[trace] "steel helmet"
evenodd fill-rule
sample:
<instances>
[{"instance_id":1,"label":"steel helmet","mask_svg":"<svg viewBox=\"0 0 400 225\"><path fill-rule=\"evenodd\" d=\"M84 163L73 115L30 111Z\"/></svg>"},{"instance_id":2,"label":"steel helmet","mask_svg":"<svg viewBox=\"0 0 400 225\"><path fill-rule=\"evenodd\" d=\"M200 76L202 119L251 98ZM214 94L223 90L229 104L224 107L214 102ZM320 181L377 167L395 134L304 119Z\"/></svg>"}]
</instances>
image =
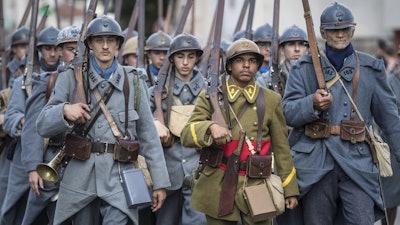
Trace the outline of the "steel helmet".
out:
<instances>
[{"instance_id":1,"label":"steel helmet","mask_svg":"<svg viewBox=\"0 0 400 225\"><path fill-rule=\"evenodd\" d=\"M255 42L272 42L273 30L270 24L267 23L257 28L254 33L253 40Z\"/></svg>"},{"instance_id":2,"label":"steel helmet","mask_svg":"<svg viewBox=\"0 0 400 225\"><path fill-rule=\"evenodd\" d=\"M101 36L115 36L119 38L119 47L121 47L124 41L124 37L122 34L121 28L119 24L113 19L104 15L102 16L94 19L88 24L85 40L86 45L90 37Z\"/></svg>"},{"instance_id":3,"label":"steel helmet","mask_svg":"<svg viewBox=\"0 0 400 225\"><path fill-rule=\"evenodd\" d=\"M26 27L23 27L19 28L12 34L11 39L11 45L23 44L27 45L29 42L29 31Z\"/></svg>"},{"instance_id":4,"label":"steel helmet","mask_svg":"<svg viewBox=\"0 0 400 225\"><path fill-rule=\"evenodd\" d=\"M241 38L246 38L246 30L241 30L243 31L239 31L234 34L232 38L232 42L239 40ZM254 33L253 29L252 31L251 29L251 35L253 38Z\"/></svg>"},{"instance_id":5,"label":"steel helmet","mask_svg":"<svg viewBox=\"0 0 400 225\"><path fill-rule=\"evenodd\" d=\"M170 47L172 39L171 38L167 33L161 31L157 31L159 32L154 33L147 38L146 43L144 50L149 51L147 50L152 50L167 51Z\"/></svg>"},{"instance_id":6,"label":"steel helmet","mask_svg":"<svg viewBox=\"0 0 400 225\"><path fill-rule=\"evenodd\" d=\"M240 39L232 43L227 50L226 55L226 64L225 68L227 72L228 71L227 66L230 62L231 64L232 59L239 55L247 53L253 53L256 57L259 65L258 69L260 68L263 63L265 57L261 54L259 49L257 45L253 41L243 38Z\"/></svg>"},{"instance_id":7,"label":"steel helmet","mask_svg":"<svg viewBox=\"0 0 400 225\"><path fill-rule=\"evenodd\" d=\"M57 41L56 45L58 46L61 44L71 42L76 42L79 40L80 36L80 28L76 26L72 25L73 26L68 26L63 29L59 32L57 37Z\"/></svg>"},{"instance_id":8,"label":"steel helmet","mask_svg":"<svg viewBox=\"0 0 400 225\"><path fill-rule=\"evenodd\" d=\"M37 41L36 47L42 46L45 45L55 46L57 42L57 37L60 30L52 26L47 28L46 28L41 31L38 36Z\"/></svg>"},{"instance_id":9,"label":"steel helmet","mask_svg":"<svg viewBox=\"0 0 400 225\"><path fill-rule=\"evenodd\" d=\"M329 6L325 8L321 15L320 20L321 24L319 28L328 30L331 29L342 29L350 27L354 27L357 23L354 23L354 18L352 13L348 7L342 4L335 2Z\"/></svg>"},{"instance_id":10,"label":"steel helmet","mask_svg":"<svg viewBox=\"0 0 400 225\"><path fill-rule=\"evenodd\" d=\"M132 37L127 40L125 44L123 49L123 53L122 56L128 55L131 54L137 54L138 42L138 37L136 36L137 37Z\"/></svg>"},{"instance_id":11,"label":"steel helmet","mask_svg":"<svg viewBox=\"0 0 400 225\"><path fill-rule=\"evenodd\" d=\"M136 30L132 30L131 36L129 37L134 37L138 36L138 32ZM128 30L128 28L124 29L122 32L122 36L123 34L124 38L126 38Z\"/></svg>"},{"instance_id":12,"label":"steel helmet","mask_svg":"<svg viewBox=\"0 0 400 225\"><path fill-rule=\"evenodd\" d=\"M293 41L303 41L308 43L308 37L306 32L302 29L295 25L292 25L292 26L286 29L280 37L279 40L279 45L280 45L286 42Z\"/></svg>"},{"instance_id":13,"label":"steel helmet","mask_svg":"<svg viewBox=\"0 0 400 225\"><path fill-rule=\"evenodd\" d=\"M182 33L173 38L171 45L169 49L169 60L172 61L172 58L173 54L179 51L190 50L194 50L197 52L197 56L200 57L203 53L203 51L199 42L197 38L192 35L186 33Z\"/></svg>"}]
</instances>

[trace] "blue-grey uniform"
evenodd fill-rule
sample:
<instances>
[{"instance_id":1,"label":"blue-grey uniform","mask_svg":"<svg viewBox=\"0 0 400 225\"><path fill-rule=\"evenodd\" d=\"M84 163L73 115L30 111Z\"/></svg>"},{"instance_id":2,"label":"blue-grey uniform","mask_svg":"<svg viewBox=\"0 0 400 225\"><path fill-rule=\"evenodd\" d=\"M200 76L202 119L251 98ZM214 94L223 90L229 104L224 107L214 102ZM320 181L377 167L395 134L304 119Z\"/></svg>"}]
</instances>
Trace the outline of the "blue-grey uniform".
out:
<instances>
[{"instance_id":1,"label":"blue-grey uniform","mask_svg":"<svg viewBox=\"0 0 400 225\"><path fill-rule=\"evenodd\" d=\"M386 208L394 208L400 205L400 187L399 183L400 177L400 164L397 162L394 154L391 154L391 164L393 172L393 176L385 178L382 178L382 185L384 196L385 204ZM388 76L388 83L395 96L397 100L397 104L399 111L400 116L400 67L395 73ZM392 145L390 149L393 149Z\"/></svg>"},{"instance_id":2,"label":"blue-grey uniform","mask_svg":"<svg viewBox=\"0 0 400 225\"><path fill-rule=\"evenodd\" d=\"M292 66L282 102L286 119L288 125L294 128L289 137L294 162L297 172L297 178L299 183L301 198L305 196L312 187L335 168L339 168L373 200L376 221L382 216L383 205L378 180L378 168L373 162L369 147L366 142L359 142L354 144L341 140L340 136L332 134L326 139L318 139L314 140L306 136L304 132L305 125L319 118L318 112L313 109L313 95L318 88L318 84L312 62L311 55L304 55ZM386 136L398 161L400 161L400 123L397 113L396 101L387 83L384 65L382 61L364 53L354 51L344 61L342 68L338 72L347 89L351 95L353 88L353 78L357 70L357 57L359 57L359 82L355 102L368 127L374 119ZM342 120L350 120L352 104L338 80L329 91L333 96L333 102L327 110L323 111L320 115L330 120L330 125L339 126ZM335 78L335 70L325 55L321 54L322 71L326 82ZM299 224L299 220L293 224Z\"/></svg>"},{"instance_id":3,"label":"blue-grey uniform","mask_svg":"<svg viewBox=\"0 0 400 225\"><path fill-rule=\"evenodd\" d=\"M19 76L14 81L13 87L11 92L3 126L4 131L8 133L13 138L18 138L15 146L13 159L10 166L9 176L5 198L1 208L0 224L20 224L22 220L24 212L26 200L24 197L29 188L28 176L22 163L21 158L21 144L20 140L22 129L20 122L24 117L26 96L27 96L25 91L22 87L23 83L23 76Z\"/></svg>"},{"instance_id":4,"label":"blue-grey uniform","mask_svg":"<svg viewBox=\"0 0 400 225\"><path fill-rule=\"evenodd\" d=\"M157 135L149 105L148 98L144 97L147 89L141 78L139 86L142 97L136 98L140 101L136 110L134 106L136 92L134 85L134 75L135 69L131 67L125 67L128 75L129 90L128 121L125 121L125 114L123 86L124 82L124 71L122 66L118 64L115 71L107 81L101 77L90 64L87 74L89 98L88 104L96 107L90 113L92 119L99 108L92 93L95 87L99 90L100 95L104 95L105 91L112 85L114 90L107 106L119 130L132 138L140 141L140 152L146 159L154 183L153 190L169 187L170 183L161 144ZM120 171L133 167L132 163L121 163L113 160L113 154L109 153L101 154L92 152L90 158L84 161L71 159L65 170L60 186L54 221L54 224L59 224L79 212L94 200L98 198L114 208L118 209L132 220L137 225L137 208L128 208L125 195L123 191L120 179ZM59 74L52 96L40 114L37 121L37 128L40 135L44 137L48 137L65 132L71 129L73 125L68 123L63 117L64 105L73 101L72 96L76 85L73 70L71 69ZM115 143L116 139L106 119L102 113L94 123L87 136L94 142L107 143ZM128 128L125 132L125 122L129 123Z\"/></svg>"},{"instance_id":5,"label":"blue-grey uniform","mask_svg":"<svg viewBox=\"0 0 400 225\"><path fill-rule=\"evenodd\" d=\"M190 182L191 182L193 172L197 166L199 161L200 152L194 148L184 147L181 143L179 137L175 137L175 141L172 147L164 147L164 153L170 179L172 185L167 190L167 194L168 196L162 207L157 213L157 224L163 225L172 224L170 225L180 224L179 218L182 213L182 224L201 225L206 224L205 215L195 210L190 206L191 190ZM184 83L183 81L176 77L175 78L173 90L173 98L172 105L194 105L204 85L204 77L198 70L194 69L192 78L188 83ZM149 89L152 112L155 112L154 93L154 87ZM165 116L166 114L167 105L166 100L167 96L164 92L162 99L162 106ZM169 78L166 83L167 87L169 83ZM174 117L169 119L173 121Z\"/></svg>"},{"instance_id":6,"label":"blue-grey uniform","mask_svg":"<svg viewBox=\"0 0 400 225\"><path fill-rule=\"evenodd\" d=\"M13 86L14 81L16 78L16 73L19 67L24 66L26 62L26 57L24 57L20 60L16 59L18 58L13 58L13 60L7 64L7 74L9 74L8 86L11 87Z\"/></svg>"}]
</instances>

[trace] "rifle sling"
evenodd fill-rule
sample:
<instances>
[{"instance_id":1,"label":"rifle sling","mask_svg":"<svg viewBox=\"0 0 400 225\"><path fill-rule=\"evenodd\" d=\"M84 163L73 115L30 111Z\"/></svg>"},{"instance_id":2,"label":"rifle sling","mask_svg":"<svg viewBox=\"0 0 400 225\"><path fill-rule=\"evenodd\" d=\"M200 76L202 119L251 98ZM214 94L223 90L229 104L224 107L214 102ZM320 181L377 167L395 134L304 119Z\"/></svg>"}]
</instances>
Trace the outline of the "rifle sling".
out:
<instances>
[{"instance_id":1,"label":"rifle sling","mask_svg":"<svg viewBox=\"0 0 400 225\"><path fill-rule=\"evenodd\" d=\"M167 107L166 112L166 118L165 125L168 126L169 124L171 112L172 105L173 99L173 92L175 81L175 71L173 67L170 74L169 83L169 84L167 92L166 107Z\"/></svg>"}]
</instances>

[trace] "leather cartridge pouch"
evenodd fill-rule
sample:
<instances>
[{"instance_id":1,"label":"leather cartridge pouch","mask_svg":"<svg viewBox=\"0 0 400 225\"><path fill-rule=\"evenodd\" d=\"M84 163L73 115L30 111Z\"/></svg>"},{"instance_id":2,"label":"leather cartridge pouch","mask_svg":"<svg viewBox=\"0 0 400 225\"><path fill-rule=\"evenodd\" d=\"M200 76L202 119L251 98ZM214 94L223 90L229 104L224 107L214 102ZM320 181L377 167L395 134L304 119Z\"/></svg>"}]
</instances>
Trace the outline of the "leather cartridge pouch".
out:
<instances>
[{"instance_id":1,"label":"leather cartridge pouch","mask_svg":"<svg viewBox=\"0 0 400 225\"><path fill-rule=\"evenodd\" d=\"M257 155L252 155L248 156L247 160L246 171L247 176L251 178L266 178L270 176L271 174L272 155L259 155L255 154Z\"/></svg>"},{"instance_id":2,"label":"leather cartridge pouch","mask_svg":"<svg viewBox=\"0 0 400 225\"><path fill-rule=\"evenodd\" d=\"M315 139L328 138L330 134L329 128L330 122L328 119L322 118L320 118L316 120L305 125L305 135L313 139Z\"/></svg>"},{"instance_id":3,"label":"leather cartridge pouch","mask_svg":"<svg viewBox=\"0 0 400 225\"><path fill-rule=\"evenodd\" d=\"M129 140L119 139L116 143L115 145L113 158L117 161L122 162L132 162L137 160L139 152L140 145L138 140Z\"/></svg>"},{"instance_id":4,"label":"leather cartridge pouch","mask_svg":"<svg viewBox=\"0 0 400 225\"><path fill-rule=\"evenodd\" d=\"M211 167L215 168L219 167L222 161L223 156L223 152L224 152L222 148L217 146L211 145L213 146L202 148L200 155L200 163L207 165Z\"/></svg>"},{"instance_id":5,"label":"leather cartridge pouch","mask_svg":"<svg viewBox=\"0 0 400 225\"><path fill-rule=\"evenodd\" d=\"M83 136L70 133L66 135L65 144L65 148L64 146L66 156L69 156L75 159L82 160L86 160L90 158L91 148L92 150L92 145L91 140Z\"/></svg>"},{"instance_id":6,"label":"leather cartridge pouch","mask_svg":"<svg viewBox=\"0 0 400 225\"><path fill-rule=\"evenodd\" d=\"M342 140L349 141L354 144L357 142L363 142L365 139L366 126L364 121L348 120L342 120L340 126L340 136Z\"/></svg>"}]
</instances>

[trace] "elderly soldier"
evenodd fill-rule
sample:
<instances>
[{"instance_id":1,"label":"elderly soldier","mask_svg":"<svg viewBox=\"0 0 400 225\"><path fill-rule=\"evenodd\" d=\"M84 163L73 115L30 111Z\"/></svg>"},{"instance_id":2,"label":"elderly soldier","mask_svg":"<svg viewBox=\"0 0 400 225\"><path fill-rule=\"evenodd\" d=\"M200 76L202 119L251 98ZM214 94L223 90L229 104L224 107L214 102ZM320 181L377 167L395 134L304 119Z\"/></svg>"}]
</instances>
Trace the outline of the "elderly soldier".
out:
<instances>
[{"instance_id":1,"label":"elderly soldier","mask_svg":"<svg viewBox=\"0 0 400 225\"><path fill-rule=\"evenodd\" d=\"M123 59L123 64L129 66L136 67L137 65L137 55L138 41L138 37L136 36L137 37L132 37L127 40L124 46L122 55Z\"/></svg>"},{"instance_id":2,"label":"elderly soldier","mask_svg":"<svg viewBox=\"0 0 400 225\"><path fill-rule=\"evenodd\" d=\"M29 178L24 164L20 137L25 120L25 103L27 96L27 94L23 88L23 82L24 76L20 76L15 79L10 97L9 104L6 114L3 128L11 137L18 138L15 148L12 160L9 177L13 179L9 179L6 197L3 203L1 213L1 224L20 224L22 220L26 204L26 197L29 192ZM56 41L59 30L53 27L49 27L41 31L37 39L37 44L36 46L39 51L41 56L40 61L40 73L56 71L59 60L59 55L56 49Z\"/></svg>"},{"instance_id":3,"label":"elderly soldier","mask_svg":"<svg viewBox=\"0 0 400 225\"><path fill-rule=\"evenodd\" d=\"M172 64L172 68L169 74L169 81L166 85L168 90L162 102L164 115L171 115L163 121L169 121L168 128L156 120L155 123L161 140L164 145L164 153L166 160L168 171L172 185L167 190L167 198L162 208L157 213L157 224L161 225L172 224L193 225L197 224L199 225L206 224L205 215L192 209L189 202L191 197L191 185L190 187L191 176L199 161L199 152L194 148L187 148L182 146L179 138L181 129L173 129L176 127L182 127L182 120L181 116L191 114L189 108L195 104L196 100L204 85L204 79L201 73L194 68L202 54L201 46L198 40L194 36L187 34L180 34L173 39L170 46L168 58ZM155 110L153 95L151 99L153 112ZM171 109L179 114L167 113ZM153 88L149 90L152 95Z\"/></svg>"},{"instance_id":4,"label":"elderly soldier","mask_svg":"<svg viewBox=\"0 0 400 225\"><path fill-rule=\"evenodd\" d=\"M22 130L21 142L22 148L22 161L25 166L25 170L29 175L29 181L31 189L27 204L26 210L22 224L31 224L42 210L45 208L50 224L53 224L53 220L58 190L58 183L56 184L45 182L40 178L36 169L39 164L44 162L47 163L57 154L62 145L62 135L55 136L50 139L43 154L43 150L44 140L37 132L36 127L36 120L40 112L48 99L57 77L58 73L66 70L74 58L74 52L80 32L79 28L75 26L69 26L59 32L57 38L55 45L61 52L61 61L57 72L47 72L40 74L35 74L35 78L32 85L32 96L27 101L25 109L25 123Z\"/></svg>"},{"instance_id":5,"label":"elderly soldier","mask_svg":"<svg viewBox=\"0 0 400 225\"><path fill-rule=\"evenodd\" d=\"M318 85L311 55L307 55L299 59L290 71L283 102L285 116L289 126L294 128L289 137L295 166L297 170L297 177L299 181L304 221L307 225L333 224L337 218L337 213L343 214L343 221L338 224L354 224L373 225L375 220L381 219L384 207L380 193L378 169L365 138L365 126L369 127L375 121L383 131L398 161L400 161L400 124L395 99L388 85L383 61L364 53L355 51L351 42L355 29L355 24L352 12L344 5L336 2L324 9L320 18L321 24L320 28L321 36L326 40L325 49L321 54L322 74L323 78L326 82L331 81L329 90L321 89ZM355 113L354 101L364 121ZM292 224L298 224L301 220L297 218Z\"/></svg>"},{"instance_id":6,"label":"elderly soldier","mask_svg":"<svg viewBox=\"0 0 400 225\"><path fill-rule=\"evenodd\" d=\"M41 112L37 121L37 127L39 134L45 137L49 137L69 131L65 143L65 154L72 158L65 169L60 186L54 221L54 224L59 224L73 216L76 224L86 224L78 219L87 216L84 210L96 199L100 199L99 212L103 219L103 224L127 224L129 219L137 225L137 207L129 208L120 178L123 171L133 167L131 160L135 160L135 153L140 149L140 153L146 158L153 181L152 205L154 212L161 207L166 195L164 189L170 185L161 144L157 137L148 101L145 96L146 86L138 76L137 70L132 67L123 67L119 65L115 56L124 39L121 33L120 25L114 20L106 16L102 16L91 21L88 26L85 41L86 46L91 50L88 61L88 70L82 74L87 82L85 87L87 104L80 102L74 103L73 96L77 85L75 81L74 71L70 69L60 74L57 80L52 97ZM120 146L123 141L134 151L127 152ZM76 152L78 146L80 151Z\"/></svg>"},{"instance_id":7,"label":"elderly soldier","mask_svg":"<svg viewBox=\"0 0 400 225\"><path fill-rule=\"evenodd\" d=\"M23 69L25 65L25 60L26 50L29 40L29 30L25 27L21 27L14 32L11 37L11 48L13 55L13 57L12 61L7 64L7 71L6 77L7 75L8 86L11 88L15 78L19 76L24 72Z\"/></svg>"},{"instance_id":8,"label":"elderly soldier","mask_svg":"<svg viewBox=\"0 0 400 225\"><path fill-rule=\"evenodd\" d=\"M155 85L157 82L157 76L166 58L168 49L169 49L171 42L171 37L167 34L161 31L157 31L159 32L154 33L148 37L146 41L145 48L144 48L147 58L149 61L147 67L147 73L150 78L146 81L149 87Z\"/></svg>"},{"instance_id":9,"label":"elderly soldier","mask_svg":"<svg viewBox=\"0 0 400 225\"><path fill-rule=\"evenodd\" d=\"M193 190L191 202L193 208L206 214L207 224L236 224L240 217L245 225L257 224L271 224L270 220L254 222L249 213L249 209L243 199L243 187L261 184L266 181L263 179L247 177L246 171L247 159L251 157L253 150L257 155L264 156L270 154L271 146L274 152L277 171L284 184L284 194L286 198L286 208L293 209L297 204L298 188L293 165L287 141L287 131L279 94L267 89L262 88L255 83L254 76L264 61L264 57L255 43L246 39L240 39L231 44L227 51L226 71L230 76L222 90L230 90L222 93L224 105L222 110L224 118L231 117L231 121L226 121L231 125L229 129L212 120L213 109L210 101L203 91L196 102L195 108L188 121L181 133L182 144L189 147L208 147L212 150L207 151L203 148L202 153L210 153L209 157L205 155L200 156L203 160L195 180ZM238 171L231 167L236 165L229 164L229 158L235 153L240 160ZM236 184L224 186L225 177L233 177L237 177ZM212 159L223 150L223 160L216 160L211 164ZM239 141L245 135L250 140L238 147ZM233 196L221 198L227 191L231 191L233 187ZM263 165L270 165L272 162L263 161ZM246 134L240 134L243 129ZM241 153L236 153L237 149Z\"/></svg>"}]
</instances>

